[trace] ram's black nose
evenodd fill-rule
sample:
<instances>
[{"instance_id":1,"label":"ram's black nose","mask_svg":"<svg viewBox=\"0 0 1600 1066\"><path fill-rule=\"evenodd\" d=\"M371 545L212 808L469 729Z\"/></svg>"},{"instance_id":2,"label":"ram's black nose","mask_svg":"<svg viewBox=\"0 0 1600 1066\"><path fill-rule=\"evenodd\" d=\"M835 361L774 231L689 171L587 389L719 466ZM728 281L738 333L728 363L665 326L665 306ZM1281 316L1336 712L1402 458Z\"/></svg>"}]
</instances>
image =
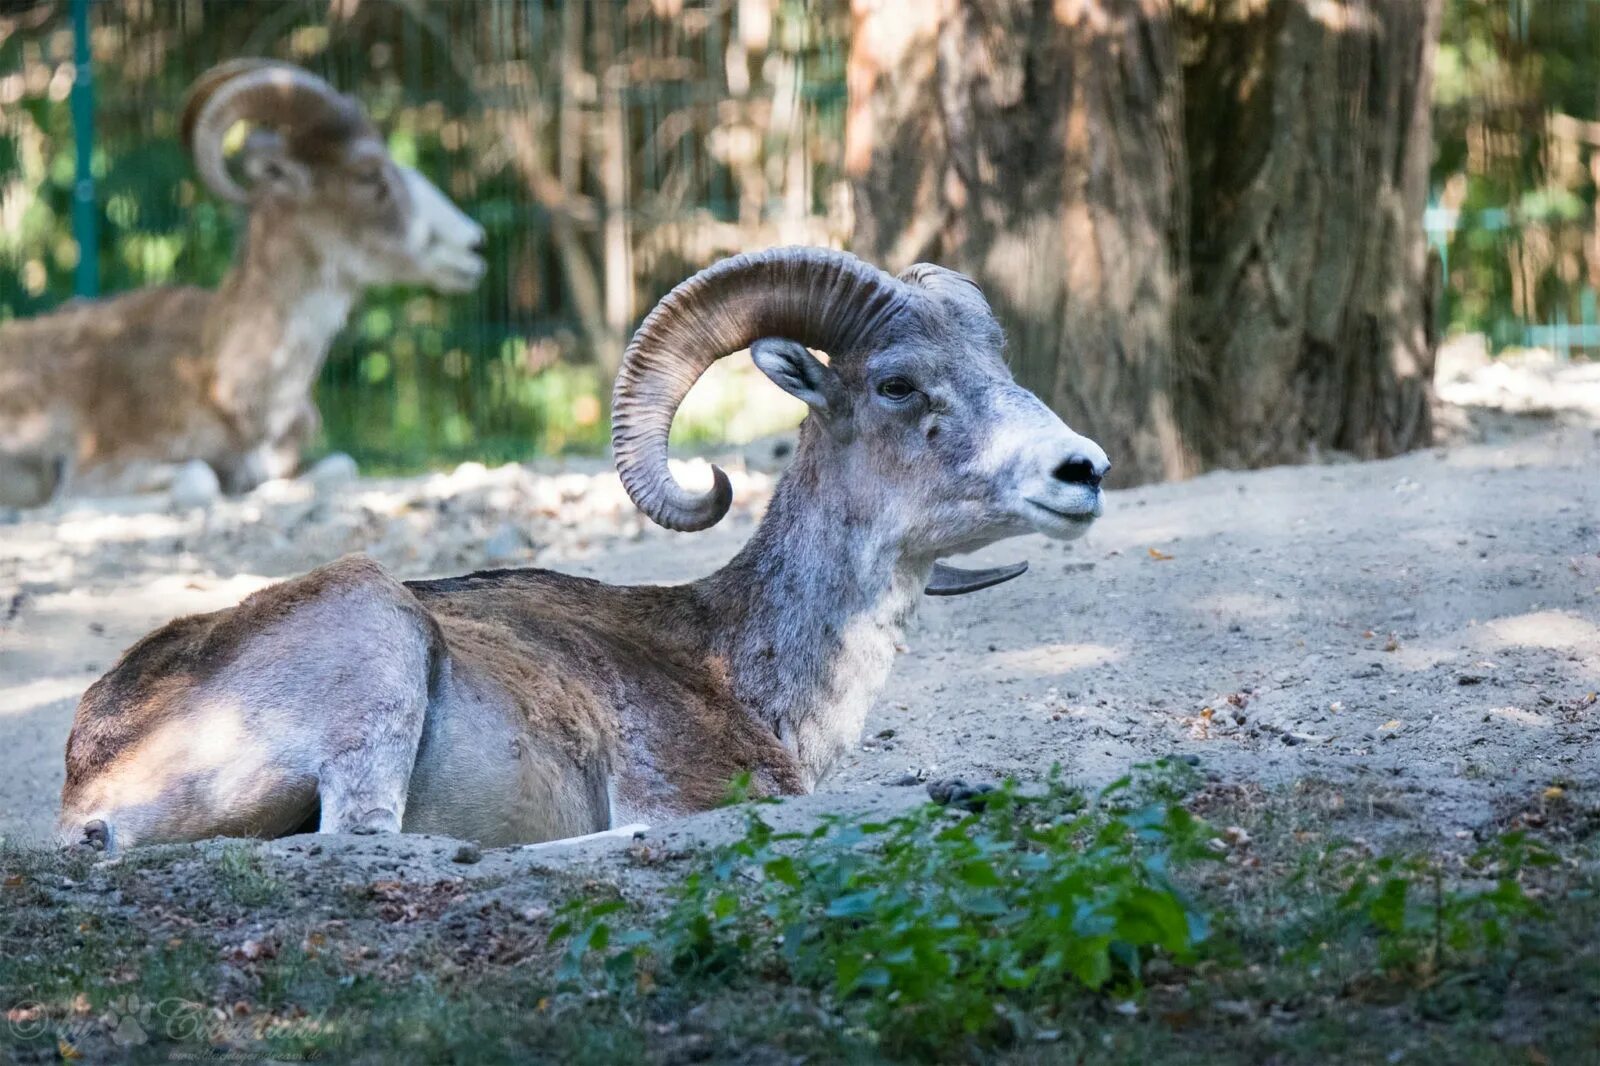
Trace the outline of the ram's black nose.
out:
<instances>
[{"instance_id":1,"label":"ram's black nose","mask_svg":"<svg viewBox=\"0 0 1600 1066\"><path fill-rule=\"evenodd\" d=\"M1071 457L1059 464L1053 472L1055 478L1069 484L1076 484L1094 488L1099 486L1110 467L1110 463L1104 460L1096 461L1087 456L1079 454Z\"/></svg>"}]
</instances>

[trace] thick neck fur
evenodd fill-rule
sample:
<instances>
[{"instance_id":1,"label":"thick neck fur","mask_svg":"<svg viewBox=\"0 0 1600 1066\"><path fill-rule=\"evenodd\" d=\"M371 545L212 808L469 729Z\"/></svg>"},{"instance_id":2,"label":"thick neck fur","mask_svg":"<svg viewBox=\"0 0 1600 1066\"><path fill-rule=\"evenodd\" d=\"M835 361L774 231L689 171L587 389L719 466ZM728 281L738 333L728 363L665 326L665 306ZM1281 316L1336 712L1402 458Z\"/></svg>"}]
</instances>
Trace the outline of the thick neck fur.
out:
<instances>
[{"instance_id":1,"label":"thick neck fur","mask_svg":"<svg viewBox=\"0 0 1600 1066\"><path fill-rule=\"evenodd\" d=\"M914 613L933 561L907 557L896 514L857 496L853 486L861 483L838 457L824 454L830 444L820 439L804 440L793 465L779 484L764 519L748 544L725 568L698 584L717 626L716 651L728 663L735 695L770 727L801 763L808 787L815 785L860 738L867 712L886 681L905 626Z\"/></svg>"},{"instance_id":2,"label":"thick neck fur","mask_svg":"<svg viewBox=\"0 0 1600 1066\"><path fill-rule=\"evenodd\" d=\"M342 327L361 288L291 220L272 217L273 213L256 208L250 212L247 237L238 261L215 294L205 326L205 349L214 356L214 400L241 429L268 440L280 439L300 413L333 340Z\"/></svg>"}]
</instances>

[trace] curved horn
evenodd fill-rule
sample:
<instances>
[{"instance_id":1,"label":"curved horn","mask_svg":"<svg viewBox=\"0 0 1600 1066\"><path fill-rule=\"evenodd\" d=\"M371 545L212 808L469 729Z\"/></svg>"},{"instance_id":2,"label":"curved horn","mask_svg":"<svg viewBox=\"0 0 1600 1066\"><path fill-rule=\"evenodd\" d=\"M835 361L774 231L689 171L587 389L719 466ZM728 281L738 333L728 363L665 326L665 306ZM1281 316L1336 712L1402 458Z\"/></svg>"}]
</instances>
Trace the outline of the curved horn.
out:
<instances>
[{"instance_id":1,"label":"curved horn","mask_svg":"<svg viewBox=\"0 0 1600 1066\"><path fill-rule=\"evenodd\" d=\"M851 356L880 334L885 326L922 297L898 280L846 253L810 247L783 247L721 260L675 287L647 316L627 348L614 388L612 440L617 468L630 497L645 514L665 528L688 531L707 528L722 518L731 504L731 486L723 470L713 467L714 487L704 494L689 491L675 481L667 465L669 431L677 408L701 374L717 360L766 336L784 337L840 357Z\"/></svg>"},{"instance_id":2,"label":"curved horn","mask_svg":"<svg viewBox=\"0 0 1600 1066\"><path fill-rule=\"evenodd\" d=\"M992 332L996 345L1003 343L998 320L976 281L965 274L932 263L915 263L898 274L900 281L929 292L951 306L966 324Z\"/></svg>"},{"instance_id":3,"label":"curved horn","mask_svg":"<svg viewBox=\"0 0 1600 1066\"><path fill-rule=\"evenodd\" d=\"M181 140L194 159L200 179L215 195L235 203L246 203L249 194L234 182L226 169L222 140L233 123L243 119L274 127L325 131L343 138L367 127L359 108L322 79L289 63L263 59L238 59L221 64L202 75L189 91L180 123Z\"/></svg>"}]
</instances>

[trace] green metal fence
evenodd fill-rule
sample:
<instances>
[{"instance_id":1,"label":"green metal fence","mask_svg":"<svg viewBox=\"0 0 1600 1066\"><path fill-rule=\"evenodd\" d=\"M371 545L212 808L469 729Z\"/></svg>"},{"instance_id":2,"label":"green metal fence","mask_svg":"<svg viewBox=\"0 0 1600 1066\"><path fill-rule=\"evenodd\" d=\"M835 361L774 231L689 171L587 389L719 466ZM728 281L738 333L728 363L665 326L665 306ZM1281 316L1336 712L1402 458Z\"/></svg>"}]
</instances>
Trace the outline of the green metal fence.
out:
<instances>
[{"instance_id":1,"label":"green metal fence","mask_svg":"<svg viewBox=\"0 0 1600 1066\"><path fill-rule=\"evenodd\" d=\"M1445 305L1453 328L1485 333L1495 347L1527 346L1600 355L1600 215L1595 211L1600 184L1600 3L1595 0L1447 0L1436 81L1434 193L1427 217L1429 237L1446 265Z\"/></svg>"},{"instance_id":2,"label":"green metal fence","mask_svg":"<svg viewBox=\"0 0 1600 1066\"><path fill-rule=\"evenodd\" d=\"M637 318L677 279L724 254L784 241L844 242L849 194L841 172L849 11L848 0L0 0L0 319L41 313L76 295L163 283L217 284L233 253L236 217L197 187L176 139L176 110L192 78L221 59L262 54L298 62L359 97L387 133L395 156L420 168L488 229L489 274L474 295L444 299L419 291L376 292L359 309L331 355L318 389L327 447L350 451L369 467L412 467L459 458L501 459L603 445L607 376ZM1591 0L1447 0L1436 92L1437 159L1429 232L1445 264L1445 306L1451 328L1487 332L1497 345L1532 344L1599 352L1600 230L1600 2ZM761 426L737 396L698 388L679 429L704 436L740 435Z\"/></svg>"},{"instance_id":3,"label":"green metal fence","mask_svg":"<svg viewBox=\"0 0 1600 1066\"><path fill-rule=\"evenodd\" d=\"M420 169L487 228L489 273L471 296L443 298L414 290L375 293L358 309L327 363L318 391L327 447L347 450L368 466L409 467L461 457L501 459L603 444L607 376L636 320L673 282L723 254L781 240L839 241L843 236L842 136L847 5L774 0L56 0L0 6L0 318L38 313L96 285L106 293L173 281L214 285L227 268L237 229L234 214L199 189L176 140L176 111L193 77L223 59L258 54L293 60L361 99L386 133L395 157ZM729 415L714 404L686 429L712 437L729 431ZM92 47L93 103L76 54L85 42ZM80 263L76 238L93 227L95 259ZM92 156L72 150L92 116Z\"/></svg>"}]
</instances>

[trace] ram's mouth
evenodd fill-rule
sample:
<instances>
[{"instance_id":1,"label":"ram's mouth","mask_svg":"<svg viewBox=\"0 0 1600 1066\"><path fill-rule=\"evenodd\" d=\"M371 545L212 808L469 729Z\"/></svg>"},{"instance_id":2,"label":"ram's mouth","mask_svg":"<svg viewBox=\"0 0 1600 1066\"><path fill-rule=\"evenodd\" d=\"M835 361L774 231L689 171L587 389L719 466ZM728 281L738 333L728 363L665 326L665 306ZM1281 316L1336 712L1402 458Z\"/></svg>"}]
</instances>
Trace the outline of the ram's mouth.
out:
<instances>
[{"instance_id":1,"label":"ram's mouth","mask_svg":"<svg viewBox=\"0 0 1600 1066\"><path fill-rule=\"evenodd\" d=\"M432 286L444 292L465 292L475 288L486 272L486 263L481 257L469 251L463 251L447 256L438 254L431 265L430 280Z\"/></svg>"},{"instance_id":2,"label":"ram's mouth","mask_svg":"<svg viewBox=\"0 0 1600 1066\"><path fill-rule=\"evenodd\" d=\"M1101 494L1096 490L1092 495L1084 492L1082 502L1074 500L1071 504L1054 500L1047 502L1035 497L1026 497L1027 511L1025 518L1034 531L1056 540L1075 540L1085 535L1103 510Z\"/></svg>"},{"instance_id":3,"label":"ram's mouth","mask_svg":"<svg viewBox=\"0 0 1600 1066\"><path fill-rule=\"evenodd\" d=\"M1094 496L1092 504L1086 508L1081 507L1071 508L1046 503L1036 498L1028 498L1027 502L1032 506L1056 518L1087 525L1102 514L1103 508L1101 495L1097 492Z\"/></svg>"}]
</instances>

